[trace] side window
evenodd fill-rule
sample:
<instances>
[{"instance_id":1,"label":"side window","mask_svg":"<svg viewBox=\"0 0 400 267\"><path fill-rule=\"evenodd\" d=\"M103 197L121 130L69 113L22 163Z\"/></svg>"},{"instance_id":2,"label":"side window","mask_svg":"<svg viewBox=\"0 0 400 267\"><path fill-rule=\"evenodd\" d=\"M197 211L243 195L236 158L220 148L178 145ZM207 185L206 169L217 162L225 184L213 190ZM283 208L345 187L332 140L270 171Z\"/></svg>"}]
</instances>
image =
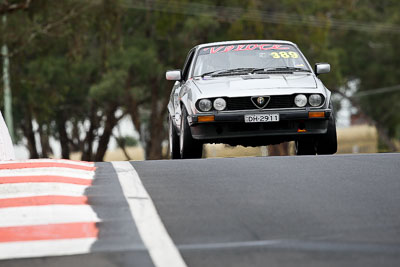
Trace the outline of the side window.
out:
<instances>
[{"instance_id":1,"label":"side window","mask_svg":"<svg viewBox=\"0 0 400 267\"><path fill-rule=\"evenodd\" d=\"M195 49L192 49L189 53L185 62L184 66L182 70L182 79L186 81L188 79L189 71L194 55Z\"/></svg>"}]
</instances>

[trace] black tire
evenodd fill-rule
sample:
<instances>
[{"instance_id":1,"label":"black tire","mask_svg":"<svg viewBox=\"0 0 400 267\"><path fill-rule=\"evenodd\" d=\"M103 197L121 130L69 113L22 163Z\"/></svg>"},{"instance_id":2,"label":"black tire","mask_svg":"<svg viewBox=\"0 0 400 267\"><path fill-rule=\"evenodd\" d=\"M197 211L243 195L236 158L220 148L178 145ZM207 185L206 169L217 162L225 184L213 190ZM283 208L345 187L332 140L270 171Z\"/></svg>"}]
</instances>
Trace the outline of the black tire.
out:
<instances>
[{"instance_id":1,"label":"black tire","mask_svg":"<svg viewBox=\"0 0 400 267\"><path fill-rule=\"evenodd\" d=\"M295 149L296 155L316 155L316 150L315 141L311 139L302 139L300 140L296 140L295 143Z\"/></svg>"},{"instance_id":2,"label":"black tire","mask_svg":"<svg viewBox=\"0 0 400 267\"><path fill-rule=\"evenodd\" d=\"M336 125L334 116L333 113L329 119L327 133L323 135L318 138L317 147L317 154L321 155L326 154L324 155L335 154L337 151L337 140Z\"/></svg>"},{"instance_id":3,"label":"black tire","mask_svg":"<svg viewBox=\"0 0 400 267\"><path fill-rule=\"evenodd\" d=\"M180 139L180 155L182 159L199 158L203 157L202 156L203 145L200 141L193 139L193 138L191 134L190 127L187 120L187 112L183 107L181 120Z\"/></svg>"},{"instance_id":4,"label":"black tire","mask_svg":"<svg viewBox=\"0 0 400 267\"><path fill-rule=\"evenodd\" d=\"M182 158L180 156L179 137L175 127L173 124L171 117L169 117L169 148L170 158L173 159L178 159Z\"/></svg>"}]
</instances>

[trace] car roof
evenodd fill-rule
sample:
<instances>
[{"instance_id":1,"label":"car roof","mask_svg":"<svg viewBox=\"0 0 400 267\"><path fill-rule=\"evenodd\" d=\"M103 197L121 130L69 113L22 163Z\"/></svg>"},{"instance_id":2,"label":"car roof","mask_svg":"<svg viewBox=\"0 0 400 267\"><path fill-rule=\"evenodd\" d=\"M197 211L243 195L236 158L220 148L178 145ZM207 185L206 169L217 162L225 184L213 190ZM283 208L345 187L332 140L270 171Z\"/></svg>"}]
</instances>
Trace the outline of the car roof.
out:
<instances>
[{"instance_id":1,"label":"car roof","mask_svg":"<svg viewBox=\"0 0 400 267\"><path fill-rule=\"evenodd\" d=\"M280 44L287 44L297 46L295 43L289 41L279 40L237 40L233 41L227 41L208 43L200 44L195 47L200 49L204 47L213 46L222 46L226 45L243 44L263 43Z\"/></svg>"}]
</instances>

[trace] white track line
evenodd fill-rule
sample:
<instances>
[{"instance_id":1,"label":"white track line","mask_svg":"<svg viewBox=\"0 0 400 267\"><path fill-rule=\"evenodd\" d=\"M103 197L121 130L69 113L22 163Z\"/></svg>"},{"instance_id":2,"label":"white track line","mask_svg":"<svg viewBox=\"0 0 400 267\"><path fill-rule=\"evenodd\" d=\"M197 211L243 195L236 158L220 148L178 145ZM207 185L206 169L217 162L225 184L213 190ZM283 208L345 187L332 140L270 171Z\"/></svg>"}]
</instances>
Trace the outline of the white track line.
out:
<instances>
[{"instance_id":1,"label":"white track line","mask_svg":"<svg viewBox=\"0 0 400 267\"><path fill-rule=\"evenodd\" d=\"M17 183L15 184L0 184L0 199L22 197L30 197L35 196L54 195L77 196L84 196L85 190L89 187L85 185L81 185L62 183Z\"/></svg>"},{"instance_id":2,"label":"white track line","mask_svg":"<svg viewBox=\"0 0 400 267\"><path fill-rule=\"evenodd\" d=\"M48 256L58 256L65 255L84 254L89 253L92 245L96 242L97 238L83 238L81 239L50 240L36 241L16 242L0 243L0 260L4 259L17 258L37 257Z\"/></svg>"},{"instance_id":3,"label":"white track line","mask_svg":"<svg viewBox=\"0 0 400 267\"><path fill-rule=\"evenodd\" d=\"M26 226L37 225L41 225L63 223L88 222L99 222L100 220L97 215L89 205L48 205L44 206L15 207L7 208L0 208L0 227Z\"/></svg>"},{"instance_id":4,"label":"white track line","mask_svg":"<svg viewBox=\"0 0 400 267\"><path fill-rule=\"evenodd\" d=\"M153 202L143 185L136 171L129 162L112 162L114 168L118 174L118 178L123 190L124 195L129 205L131 213L143 241L148 250L153 262L156 267L168 267L172 266L177 267L185 267L186 265L183 259L166 230L157 212Z\"/></svg>"},{"instance_id":5,"label":"white track line","mask_svg":"<svg viewBox=\"0 0 400 267\"><path fill-rule=\"evenodd\" d=\"M77 178L88 179L92 180L94 176L95 171L88 171L76 169L66 168L51 167L47 168L32 168L12 169L8 169L0 170L0 181L1 177L18 176L31 176L38 175L57 176L61 176Z\"/></svg>"}]
</instances>

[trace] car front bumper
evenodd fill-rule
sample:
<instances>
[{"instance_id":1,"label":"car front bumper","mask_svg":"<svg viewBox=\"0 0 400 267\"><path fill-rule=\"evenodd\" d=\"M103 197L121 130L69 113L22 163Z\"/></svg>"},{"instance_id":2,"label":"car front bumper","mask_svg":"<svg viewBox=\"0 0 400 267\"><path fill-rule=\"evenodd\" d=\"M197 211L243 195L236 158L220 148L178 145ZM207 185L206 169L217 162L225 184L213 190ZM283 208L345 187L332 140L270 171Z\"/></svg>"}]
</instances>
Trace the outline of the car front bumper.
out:
<instances>
[{"instance_id":1,"label":"car front bumper","mask_svg":"<svg viewBox=\"0 0 400 267\"><path fill-rule=\"evenodd\" d=\"M221 112L196 114L188 117L190 127L193 138L207 142L235 143L231 139L246 139L242 141L252 141L248 138L255 138L253 142L260 143L256 138L268 137L275 138L277 143L297 139L301 136L313 135L326 133L328 124L328 120L332 113L331 109L306 109L302 110L279 110L259 111ZM244 119L245 115L256 114L275 114L279 112L279 122L245 123ZM310 112L323 112L323 117L314 118L310 117ZM213 121L202 122L200 117L214 116Z\"/></svg>"}]
</instances>

